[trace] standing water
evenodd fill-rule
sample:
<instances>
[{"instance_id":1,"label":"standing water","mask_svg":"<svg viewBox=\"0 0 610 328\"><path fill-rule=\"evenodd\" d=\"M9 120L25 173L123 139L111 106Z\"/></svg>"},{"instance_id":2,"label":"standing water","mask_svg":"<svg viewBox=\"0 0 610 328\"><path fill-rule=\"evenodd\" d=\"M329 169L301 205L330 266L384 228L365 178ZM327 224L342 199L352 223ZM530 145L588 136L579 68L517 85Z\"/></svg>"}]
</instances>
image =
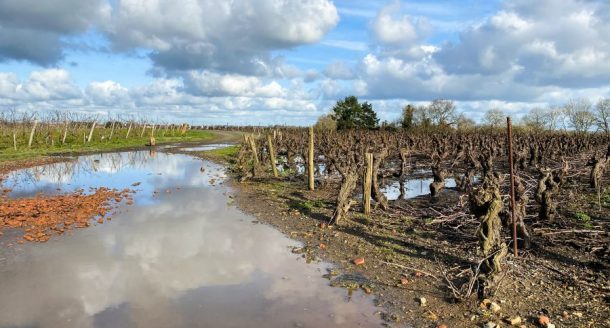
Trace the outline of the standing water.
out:
<instances>
[{"instance_id":1,"label":"standing water","mask_svg":"<svg viewBox=\"0 0 610 328\"><path fill-rule=\"evenodd\" d=\"M221 166L184 155L145 152L141 151L83 156L73 162L48 165L14 172L4 181L2 187L13 189L9 197L29 197L38 193L53 194L92 187L135 188L134 206L120 205L112 216L112 221L53 237L46 244L28 243L7 247L17 236L6 231L0 238L0 327L375 327L381 324L370 297L359 292L349 295L344 289L328 287L328 281L321 277L329 266L323 263L309 264L289 251L297 244L269 226L251 223L254 219L230 205L229 188L222 185L224 174Z\"/></svg>"}]
</instances>

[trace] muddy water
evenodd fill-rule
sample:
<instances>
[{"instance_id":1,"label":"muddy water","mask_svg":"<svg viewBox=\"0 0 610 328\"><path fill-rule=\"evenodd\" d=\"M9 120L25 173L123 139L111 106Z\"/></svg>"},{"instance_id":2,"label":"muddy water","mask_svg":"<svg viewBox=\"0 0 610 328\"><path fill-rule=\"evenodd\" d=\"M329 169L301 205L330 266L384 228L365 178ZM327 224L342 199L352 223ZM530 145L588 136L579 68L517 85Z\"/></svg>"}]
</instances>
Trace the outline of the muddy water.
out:
<instances>
[{"instance_id":1,"label":"muddy water","mask_svg":"<svg viewBox=\"0 0 610 328\"><path fill-rule=\"evenodd\" d=\"M44 192L50 193L99 186L136 189L135 204L118 208L111 221L54 238L47 243L4 246L15 236L5 232L0 241L0 327L378 327L380 322L370 296L357 292L349 296L345 290L328 286L328 281L321 277L326 271L327 263L307 264L297 255L291 253L290 247L299 245L268 226L253 223L254 219L230 205L229 189L221 184L224 175L221 167L184 155L152 154L145 151L80 157L77 161L21 171L11 175L4 186L14 188L11 197L19 197Z\"/></svg>"}]
</instances>

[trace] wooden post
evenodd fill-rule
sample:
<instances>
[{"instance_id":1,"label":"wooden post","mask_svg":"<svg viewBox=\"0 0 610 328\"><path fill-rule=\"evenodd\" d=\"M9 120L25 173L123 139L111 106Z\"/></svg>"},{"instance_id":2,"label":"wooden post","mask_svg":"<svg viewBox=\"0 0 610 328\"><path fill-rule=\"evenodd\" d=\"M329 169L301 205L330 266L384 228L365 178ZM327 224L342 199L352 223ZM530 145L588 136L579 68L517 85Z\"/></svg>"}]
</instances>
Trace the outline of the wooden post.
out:
<instances>
[{"instance_id":1,"label":"wooden post","mask_svg":"<svg viewBox=\"0 0 610 328\"><path fill-rule=\"evenodd\" d=\"M278 178L278 173L276 163L275 150L274 150L272 138L270 134L268 134L267 137L268 146L268 150L270 155L271 164L274 177Z\"/></svg>"},{"instance_id":2,"label":"wooden post","mask_svg":"<svg viewBox=\"0 0 610 328\"><path fill-rule=\"evenodd\" d=\"M511 208L512 228L513 246L513 252L515 257L519 256L518 255L517 236L517 225L515 211L516 206L515 191L514 169L513 160L513 150L512 125L511 118L507 117L508 148L508 152L510 171L510 184L511 200L510 204Z\"/></svg>"},{"instance_id":3,"label":"wooden post","mask_svg":"<svg viewBox=\"0 0 610 328\"><path fill-rule=\"evenodd\" d=\"M128 128L128 130L126 134L126 139L128 139L130 132L132 128L132 124L134 123L130 122L130 124Z\"/></svg>"},{"instance_id":4,"label":"wooden post","mask_svg":"<svg viewBox=\"0 0 610 328\"><path fill-rule=\"evenodd\" d=\"M66 121L63 135L62 140L62 144L65 144L65 141L67 137L68 127L69 127L69 123L70 122Z\"/></svg>"},{"instance_id":5,"label":"wooden post","mask_svg":"<svg viewBox=\"0 0 610 328\"><path fill-rule=\"evenodd\" d=\"M144 124L140 137L143 137L144 134L147 126L148 125Z\"/></svg>"},{"instance_id":6,"label":"wooden post","mask_svg":"<svg viewBox=\"0 0 610 328\"><path fill-rule=\"evenodd\" d=\"M259 164L259 161L256 146L253 135L249 135L248 139L251 149L256 166L257 165Z\"/></svg>"},{"instance_id":7,"label":"wooden post","mask_svg":"<svg viewBox=\"0 0 610 328\"><path fill-rule=\"evenodd\" d=\"M373 153L365 153L366 167L363 188L363 210L364 214L370 214L371 210L371 192L372 188L373 166Z\"/></svg>"},{"instance_id":8,"label":"wooden post","mask_svg":"<svg viewBox=\"0 0 610 328\"><path fill-rule=\"evenodd\" d=\"M313 191L315 189L314 172L314 134L313 127L309 127L309 137L308 158L308 174L309 190Z\"/></svg>"},{"instance_id":9,"label":"wooden post","mask_svg":"<svg viewBox=\"0 0 610 328\"><path fill-rule=\"evenodd\" d=\"M112 123L111 130L109 137L109 141L110 140L112 139L115 127L115 123L117 122L113 121Z\"/></svg>"},{"instance_id":10,"label":"wooden post","mask_svg":"<svg viewBox=\"0 0 610 328\"><path fill-rule=\"evenodd\" d=\"M35 120L30 135L28 143L28 148L32 148L31 147L35 133L36 128L38 124L38 122L39 121Z\"/></svg>"},{"instance_id":11,"label":"wooden post","mask_svg":"<svg viewBox=\"0 0 610 328\"><path fill-rule=\"evenodd\" d=\"M96 124L95 120L93 123L87 139L87 143L91 142L93 134L94 129L96 125Z\"/></svg>"},{"instance_id":12,"label":"wooden post","mask_svg":"<svg viewBox=\"0 0 610 328\"><path fill-rule=\"evenodd\" d=\"M13 133L13 139L14 149L16 152L17 148L16 133Z\"/></svg>"}]
</instances>

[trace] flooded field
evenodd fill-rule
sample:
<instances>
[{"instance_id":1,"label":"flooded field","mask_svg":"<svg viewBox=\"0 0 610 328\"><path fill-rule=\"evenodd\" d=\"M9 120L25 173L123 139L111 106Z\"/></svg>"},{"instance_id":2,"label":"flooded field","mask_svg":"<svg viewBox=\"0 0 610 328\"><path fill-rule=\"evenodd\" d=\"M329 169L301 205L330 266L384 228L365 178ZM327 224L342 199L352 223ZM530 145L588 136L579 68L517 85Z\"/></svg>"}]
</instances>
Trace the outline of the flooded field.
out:
<instances>
[{"instance_id":1,"label":"flooded field","mask_svg":"<svg viewBox=\"0 0 610 328\"><path fill-rule=\"evenodd\" d=\"M260 224L231 205L230 189L223 184L223 167L190 156L140 151L83 156L72 162L55 164L14 172L7 177L1 187L11 189L10 198L31 197L39 193L51 194L98 187L135 189L133 206L119 205L109 222L55 236L45 243L15 244L16 235L6 229L0 240L0 327L376 327L381 324L371 298L357 290L349 296L345 289L332 288L322 276L330 265L323 263L308 264L289 249L299 244L270 227Z\"/></svg>"}]
</instances>

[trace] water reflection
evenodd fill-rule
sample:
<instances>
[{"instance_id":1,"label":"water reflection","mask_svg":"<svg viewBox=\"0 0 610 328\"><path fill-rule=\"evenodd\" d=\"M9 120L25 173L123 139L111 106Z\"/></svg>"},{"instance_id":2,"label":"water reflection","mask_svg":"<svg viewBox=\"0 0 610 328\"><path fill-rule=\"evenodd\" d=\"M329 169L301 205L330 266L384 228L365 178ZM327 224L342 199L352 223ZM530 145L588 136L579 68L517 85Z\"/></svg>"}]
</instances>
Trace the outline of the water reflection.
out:
<instances>
[{"instance_id":1,"label":"water reflection","mask_svg":"<svg viewBox=\"0 0 610 328\"><path fill-rule=\"evenodd\" d=\"M136 194L136 199L146 201L152 192L183 186L205 186L225 177L224 171L221 166L208 163L206 171L200 172L201 161L184 156L177 156L170 154L145 151L136 152L106 153L79 157L73 161L35 167L13 172L7 175L1 186L12 190L8 195L13 198L31 196L37 193L53 194L80 189L87 191L91 187L104 187L120 189L131 188L141 191Z\"/></svg>"},{"instance_id":2,"label":"water reflection","mask_svg":"<svg viewBox=\"0 0 610 328\"><path fill-rule=\"evenodd\" d=\"M207 151L216 149L220 148L224 148L232 145L226 144L206 144L208 145L204 145L193 147L186 147L180 148L181 150L186 151Z\"/></svg>"},{"instance_id":3,"label":"water reflection","mask_svg":"<svg viewBox=\"0 0 610 328\"><path fill-rule=\"evenodd\" d=\"M26 172L17 173L13 178L19 181L14 195L33 193L59 186L64 189L80 186L101 185L122 187L137 181L141 182L134 206L123 208L110 222L54 239L45 244L28 244L0 249L0 305L0 327L291 327L378 326L379 322L369 298L358 292L346 303L346 291L329 287L321 276L326 264L305 264L287 249L296 243L270 227L251 223L252 218L229 206L226 187L211 188L209 180L217 176L222 168L206 162L201 173L202 162L185 155L123 153L81 157L66 174L62 167L40 168L33 184L18 177ZM171 193L159 193L156 197L150 190L173 188Z\"/></svg>"},{"instance_id":4,"label":"water reflection","mask_svg":"<svg viewBox=\"0 0 610 328\"><path fill-rule=\"evenodd\" d=\"M418 178L416 179L409 179L405 180L404 187L404 198L407 199L429 194L430 192L429 185L434 181L433 178ZM388 199L389 200L396 200L401 196L400 187L400 181L396 181L384 187L381 190ZM445 188L452 188L456 187L456 183L455 179L451 178L447 178L445 181Z\"/></svg>"}]
</instances>

